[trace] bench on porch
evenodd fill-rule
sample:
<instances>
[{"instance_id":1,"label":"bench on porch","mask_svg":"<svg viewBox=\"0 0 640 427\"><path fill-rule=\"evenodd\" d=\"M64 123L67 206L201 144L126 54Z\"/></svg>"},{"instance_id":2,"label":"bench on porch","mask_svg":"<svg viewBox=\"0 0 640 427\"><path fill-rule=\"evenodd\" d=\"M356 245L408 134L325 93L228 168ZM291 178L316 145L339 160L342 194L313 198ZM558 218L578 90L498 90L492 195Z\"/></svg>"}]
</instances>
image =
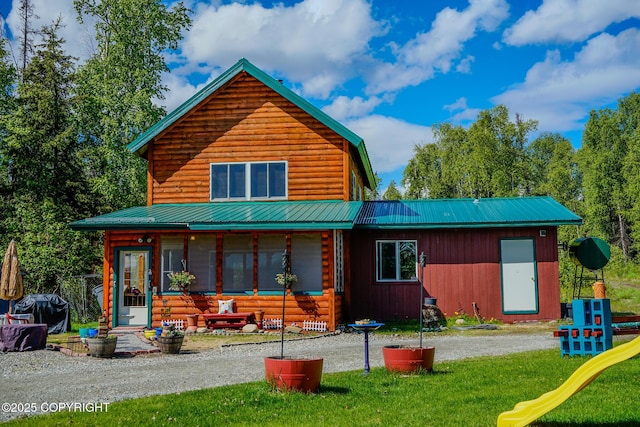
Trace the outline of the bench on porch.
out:
<instances>
[{"instance_id":1,"label":"bench on porch","mask_svg":"<svg viewBox=\"0 0 640 427\"><path fill-rule=\"evenodd\" d=\"M255 323L255 316L253 312L240 312L238 313L226 313L222 314L216 313L203 313L202 316L208 329L237 328L239 329L250 323Z\"/></svg>"}]
</instances>

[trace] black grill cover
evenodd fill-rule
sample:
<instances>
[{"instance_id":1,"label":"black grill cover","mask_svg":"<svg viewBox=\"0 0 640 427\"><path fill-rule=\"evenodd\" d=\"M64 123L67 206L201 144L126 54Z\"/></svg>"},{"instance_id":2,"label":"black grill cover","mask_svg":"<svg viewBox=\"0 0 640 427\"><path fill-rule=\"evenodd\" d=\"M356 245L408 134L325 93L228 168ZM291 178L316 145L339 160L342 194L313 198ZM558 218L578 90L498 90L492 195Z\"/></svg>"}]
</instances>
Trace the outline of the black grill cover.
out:
<instances>
[{"instance_id":1,"label":"black grill cover","mask_svg":"<svg viewBox=\"0 0 640 427\"><path fill-rule=\"evenodd\" d=\"M14 305L12 312L16 314L32 314L34 317L34 323L48 324L48 334L57 334L71 331L70 311L68 303L58 295L54 294L32 294L26 296L20 301Z\"/></svg>"}]
</instances>

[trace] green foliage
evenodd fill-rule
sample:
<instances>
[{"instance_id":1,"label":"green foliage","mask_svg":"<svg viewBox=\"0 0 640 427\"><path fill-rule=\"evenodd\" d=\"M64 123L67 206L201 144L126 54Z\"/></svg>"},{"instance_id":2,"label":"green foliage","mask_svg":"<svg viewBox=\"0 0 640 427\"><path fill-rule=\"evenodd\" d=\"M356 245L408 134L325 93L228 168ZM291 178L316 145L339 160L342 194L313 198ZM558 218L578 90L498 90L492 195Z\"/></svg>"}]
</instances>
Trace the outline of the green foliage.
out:
<instances>
[{"instance_id":1,"label":"green foliage","mask_svg":"<svg viewBox=\"0 0 640 427\"><path fill-rule=\"evenodd\" d=\"M382 197L383 200L400 200L403 198L401 193L396 186L396 182L392 180L389 185Z\"/></svg>"},{"instance_id":2,"label":"green foliage","mask_svg":"<svg viewBox=\"0 0 640 427\"><path fill-rule=\"evenodd\" d=\"M0 157L7 179L5 196L8 202L5 209L3 245L13 238L18 242L28 292L54 292L60 278L89 271L100 259L89 239L90 235L75 233L68 228L68 223L89 212L92 198L87 188L78 154L78 135L73 118L74 104L72 59L62 51L62 40L56 35L60 25L59 21L52 26L42 28L43 42L38 46L31 60L23 71L22 79L17 86L17 96L14 101L15 109L3 117L6 131L0 147Z\"/></svg>"},{"instance_id":3,"label":"green foliage","mask_svg":"<svg viewBox=\"0 0 640 427\"><path fill-rule=\"evenodd\" d=\"M532 120L524 121L517 116L515 122L510 121L508 109L504 106L500 105L489 110L482 111L468 130L461 127L445 123L434 126L434 143L414 147L415 157L411 159L403 174L402 184L407 188L407 198L428 198L489 197L517 196L529 192L530 180L529 160L526 149L527 135L536 129L538 123Z\"/></svg>"},{"instance_id":4,"label":"green foliage","mask_svg":"<svg viewBox=\"0 0 640 427\"><path fill-rule=\"evenodd\" d=\"M164 108L153 103L163 99L166 88L161 82L162 74L169 71L163 55L166 50L176 49L182 37L181 32L189 28L191 22L183 3L175 3L170 10L162 0L75 0L74 5L81 21L87 20L95 22L97 51L80 70L78 92L82 102L77 114L86 147L86 162L93 189L99 194L102 205L99 211L106 212L144 203L146 191L146 163L126 148L135 138L158 121L165 113Z\"/></svg>"}]
</instances>

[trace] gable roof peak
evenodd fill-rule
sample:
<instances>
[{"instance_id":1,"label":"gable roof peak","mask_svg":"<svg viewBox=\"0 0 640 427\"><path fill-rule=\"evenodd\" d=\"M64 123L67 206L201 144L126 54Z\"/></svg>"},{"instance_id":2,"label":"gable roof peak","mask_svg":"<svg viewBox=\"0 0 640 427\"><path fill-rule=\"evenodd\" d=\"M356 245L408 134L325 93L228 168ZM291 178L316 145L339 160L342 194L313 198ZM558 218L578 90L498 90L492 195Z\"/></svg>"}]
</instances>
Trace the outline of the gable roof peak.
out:
<instances>
[{"instance_id":1,"label":"gable roof peak","mask_svg":"<svg viewBox=\"0 0 640 427\"><path fill-rule=\"evenodd\" d=\"M246 72L326 126L346 140L354 147L357 154L355 161L361 168L365 185L371 189L375 188L375 180L373 172L363 139L305 99L288 88L281 81L274 78L257 67L245 58L241 58L236 63L162 119L144 132L128 145L128 150L140 156L146 152L148 144L157 136L175 123L182 117L241 72Z\"/></svg>"}]
</instances>

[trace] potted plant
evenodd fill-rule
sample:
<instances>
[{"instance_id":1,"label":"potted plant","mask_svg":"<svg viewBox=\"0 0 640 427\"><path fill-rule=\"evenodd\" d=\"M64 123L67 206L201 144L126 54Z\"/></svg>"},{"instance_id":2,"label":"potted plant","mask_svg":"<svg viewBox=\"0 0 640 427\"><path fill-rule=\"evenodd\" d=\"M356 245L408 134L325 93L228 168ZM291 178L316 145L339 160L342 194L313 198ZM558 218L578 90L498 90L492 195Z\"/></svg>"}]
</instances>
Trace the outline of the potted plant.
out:
<instances>
[{"instance_id":1,"label":"potted plant","mask_svg":"<svg viewBox=\"0 0 640 427\"><path fill-rule=\"evenodd\" d=\"M420 269L420 298L419 337L419 347L394 345L383 347L383 356L386 369L391 372L408 373L422 371L431 372L432 370L435 351L435 347L423 347L422 332L423 334L423 294L424 290L423 283L424 268L426 265L426 257L423 251L420 255L419 261Z\"/></svg>"},{"instance_id":2,"label":"potted plant","mask_svg":"<svg viewBox=\"0 0 640 427\"><path fill-rule=\"evenodd\" d=\"M170 290L187 292L189 288L189 286L195 282L195 276L187 271L183 270L184 271L168 273L168 276L170 281L169 288Z\"/></svg>"},{"instance_id":3,"label":"potted plant","mask_svg":"<svg viewBox=\"0 0 640 427\"><path fill-rule=\"evenodd\" d=\"M166 354L178 354L180 351L183 342L184 336L182 332L175 329L175 325L171 324L163 326L163 330L160 336L156 340L160 349L161 353Z\"/></svg>"},{"instance_id":4,"label":"potted plant","mask_svg":"<svg viewBox=\"0 0 640 427\"><path fill-rule=\"evenodd\" d=\"M281 348L280 356L264 357L266 381L276 388L282 390L294 390L314 393L318 391L321 381L323 362L323 358L300 358L284 357L284 351L285 307L287 291L293 283L297 282L297 276L290 273L290 255L286 250L282 257L282 261L283 273L276 274L276 282L283 287L282 312Z\"/></svg>"},{"instance_id":5,"label":"potted plant","mask_svg":"<svg viewBox=\"0 0 640 427\"><path fill-rule=\"evenodd\" d=\"M92 357L105 358L110 358L114 356L117 343L117 336L109 335L105 337L99 337L99 336L85 339L89 348L89 353Z\"/></svg>"}]
</instances>

